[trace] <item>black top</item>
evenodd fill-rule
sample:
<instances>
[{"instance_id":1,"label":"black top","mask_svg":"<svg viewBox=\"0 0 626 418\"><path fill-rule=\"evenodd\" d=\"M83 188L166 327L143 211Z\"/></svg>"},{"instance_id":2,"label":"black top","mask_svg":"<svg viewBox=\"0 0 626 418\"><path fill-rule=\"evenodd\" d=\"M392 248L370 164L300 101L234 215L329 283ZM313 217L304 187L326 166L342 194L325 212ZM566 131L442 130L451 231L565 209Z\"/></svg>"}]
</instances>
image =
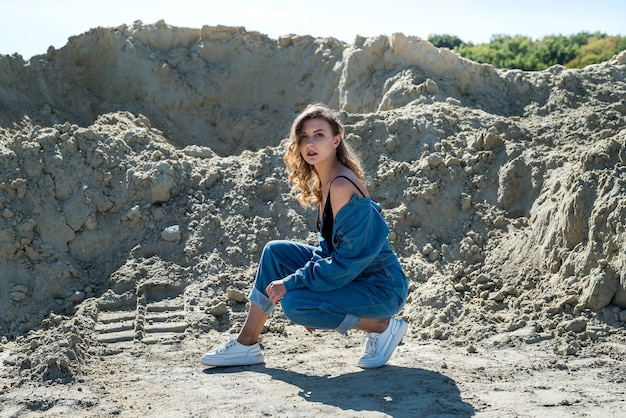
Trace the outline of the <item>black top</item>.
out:
<instances>
[{"instance_id":1,"label":"black top","mask_svg":"<svg viewBox=\"0 0 626 418\"><path fill-rule=\"evenodd\" d=\"M330 185L328 193L328 194L323 212L321 222L318 216L317 224L317 228L326 242L327 242L331 250L334 251L334 247L332 244L332 233L334 224L334 220L330 196ZM330 184L337 178L341 177L345 178L351 182L357 189L362 196L365 197L364 193L361 190L351 179L345 176L341 175L331 180Z\"/></svg>"}]
</instances>

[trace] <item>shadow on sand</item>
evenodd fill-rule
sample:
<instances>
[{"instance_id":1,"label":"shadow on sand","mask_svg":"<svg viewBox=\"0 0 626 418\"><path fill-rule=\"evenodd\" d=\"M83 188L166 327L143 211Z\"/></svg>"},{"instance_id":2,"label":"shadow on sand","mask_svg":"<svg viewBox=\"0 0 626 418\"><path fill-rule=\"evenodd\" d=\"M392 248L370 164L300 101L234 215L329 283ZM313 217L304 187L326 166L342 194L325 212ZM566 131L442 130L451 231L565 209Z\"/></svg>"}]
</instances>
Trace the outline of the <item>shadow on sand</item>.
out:
<instances>
[{"instance_id":1,"label":"shadow on sand","mask_svg":"<svg viewBox=\"0 0 626 418\"><path fill-rule=\"evenodd\" d=\"M464 402L454 380L437 372L417 368L409 368L389 365L378 369L370 369L336 376L324 375L309 375L283 369L269 368L264 365L243 367L215 368L204 369L204 373L209 374L235 373L244 371L268 374L274 380L279 380L299 388L299 396L308 401L337 407L347 411L367 411L384 413L394 417L444 417L469 417L475 415L475 409L471 404Z\"/></svg>"}]
</instances>

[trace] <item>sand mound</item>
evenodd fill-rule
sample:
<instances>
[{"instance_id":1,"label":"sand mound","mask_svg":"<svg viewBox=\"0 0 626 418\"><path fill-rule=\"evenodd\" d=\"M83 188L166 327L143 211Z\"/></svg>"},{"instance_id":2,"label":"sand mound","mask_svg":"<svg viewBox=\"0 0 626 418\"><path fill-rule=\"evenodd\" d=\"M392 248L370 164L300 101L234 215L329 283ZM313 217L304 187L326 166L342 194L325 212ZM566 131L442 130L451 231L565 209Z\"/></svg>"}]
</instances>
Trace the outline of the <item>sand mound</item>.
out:
<instances>
[{"instance_id":1,"label":"sand mound","mask_svg":"<svg viewBox=\"0 0 626 418\"><path fill-rule=\"evenodd\" d=\"M0 58L0 336L22 345L3 357L5 366L20 370L21 379L71 380L88 356L110 354L140 343L173 343L208 332L239 329L261 248L268 240L280 238L316 242L313 217L291 198L282 161L282 141L295 114L307 103L321 101L341 110L350 141L362 155L373 198L381 203L392 230L391 239L412 283L410 297L402 315L412 323L411 338L448 340L471 349L480 344L505 345L547 343L557 354L572 354L607 338L624 338L626 299L626 53L578 71L556 66L542 72L503 71L472 62L420 39L398 35L356 39L350 46L334 39L289 36L276 40L236 27L179 28L136 23L130 26L99 28L70 39L66 46L25 62L19 55ZM281 332L287 322L279 315L268 327L268 332Z\"/></svg>"}]
</instances>

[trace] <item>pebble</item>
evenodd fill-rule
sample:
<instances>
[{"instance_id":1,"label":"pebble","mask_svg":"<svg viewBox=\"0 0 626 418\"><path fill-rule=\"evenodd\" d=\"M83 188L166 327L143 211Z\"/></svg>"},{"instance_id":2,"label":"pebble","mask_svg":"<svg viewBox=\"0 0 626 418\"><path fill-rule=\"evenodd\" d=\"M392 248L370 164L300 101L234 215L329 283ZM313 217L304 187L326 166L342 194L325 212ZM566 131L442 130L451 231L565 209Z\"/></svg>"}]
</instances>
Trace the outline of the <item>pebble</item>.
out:
<instances>
[{"instance_id":1,"label":"pebble","mask_svg":"<svg viewBox=\"0 0 626 418\"><path fill-rule=\"evenodd\" d=\"M161 233L161 238L166 241L170 242L174 242L180 240L181 238L181 234L179 225L175 225L165 228Z\"/></svg>"},{"instance_id":2,"label":"pebble","mask_svg":"<svg viewBox=\"0 0 626 418\"><path fill-rule=\"evenodd\" d=\"M247 298L245 293L239 290L230 288L227 291L227 295L226 295L229 300L233 300L239 303L241 303L245 302Z\"/></svg>"},{"instance_id":3,"label":"pebble","mask_svg":"<svg viewBox=\"0 0 626 418\"><path fill-rule=\"evenodd\" d=\"M14 292L10 292L10 299L15 302L21 302L25 300L27 296L26 294L20 291L12 291Z\"/></svg>"},{"instance_id":4,"label":"pebble","mask_svg":"<svg viewBox=\"0 0 626 418\"><path fill-rule=\"evenodd\" d=\"M576 318L572 320L565 322L562 324L565 330L567 331L571 331L577 333L579 333L584 332L587 326L588 320L584 318Z\"/></svg>"},{"instance_id":5,"label":"pebble","mask_svg":"<svg viewBox=\"0 0 626 418\"><path fill-rule=\"evenodd\" d=\"M70 298L71 301L75 303L79 303L83 301L85 298L85 293L81 291L75 291Z\"/></svg>"},{"instance_id":6,"label":"pebble","mask_svg":"<svg viewBox=\"0 0 626 418\"><path fill-rule=\"evenodd\" d=\"M218 304L210 308L209 312L213 315L215 316L219 316L228 313L228 306L223 302L219 302Z\"/></svg>"}]
</instances>

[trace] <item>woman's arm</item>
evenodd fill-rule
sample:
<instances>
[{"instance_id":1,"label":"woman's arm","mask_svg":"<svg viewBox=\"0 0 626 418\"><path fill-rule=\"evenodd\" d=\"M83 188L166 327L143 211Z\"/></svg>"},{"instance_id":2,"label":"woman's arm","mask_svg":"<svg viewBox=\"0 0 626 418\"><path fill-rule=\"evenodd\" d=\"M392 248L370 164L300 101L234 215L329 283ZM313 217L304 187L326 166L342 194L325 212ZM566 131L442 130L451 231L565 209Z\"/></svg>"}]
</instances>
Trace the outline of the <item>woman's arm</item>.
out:
<instances>
[{"instance_id":1,"label":"woman's arm","mask_svg":"<svg viewBox=\"0 0 626 418\"><path fill-rule=\"evenodd\" d=\"M360 198L357 194L353 194L351 198L338 210L335 218L333 234L333 244L336 250L328 257L309 261L301 268L292 274L283 279L283 283L287 291L304 287L320 292L338 289L353 280L374 261L387 241L389 229L384 219L372 206L370 198Z\"/></svg>"}]
</instances>

